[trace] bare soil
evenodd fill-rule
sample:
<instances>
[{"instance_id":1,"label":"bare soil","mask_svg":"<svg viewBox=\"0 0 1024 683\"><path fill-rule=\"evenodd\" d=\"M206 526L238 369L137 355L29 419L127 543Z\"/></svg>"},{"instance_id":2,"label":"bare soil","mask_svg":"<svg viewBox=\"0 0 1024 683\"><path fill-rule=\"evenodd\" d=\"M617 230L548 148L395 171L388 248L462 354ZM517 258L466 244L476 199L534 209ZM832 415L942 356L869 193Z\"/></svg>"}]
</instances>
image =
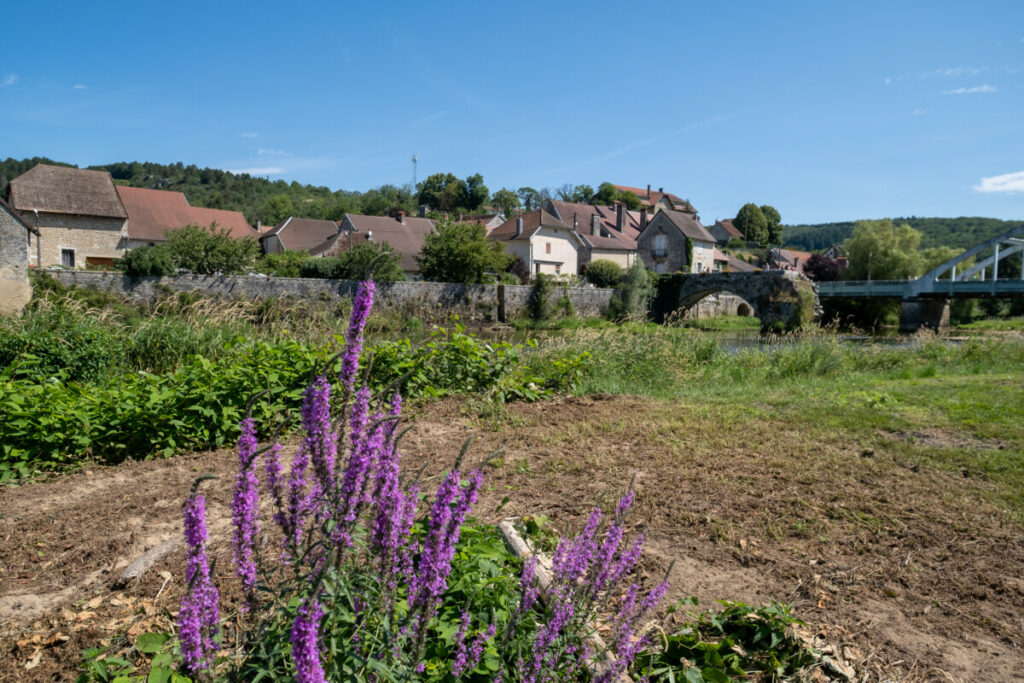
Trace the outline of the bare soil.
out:
<instances>
[{"instance_id":1,"label":"bare soil","mask_svg":"<svg viewBox=\"0 0 1024 683\"><path fill-rule=\"evenodd\" d=\"M694 594L705 608L721 598L751 603L794 602L796 614L854 664L858 680L1006 681L1024 679L1024 531L990 503L985 480L904 462L908 436L977 448L998 447L952 433L883 434L871 450L840 435L809 444L805 436L770 418L738 429L735 421L706 408L638 398L600 396L509 406L501 417L481 418L476 405L454 400L418 407L402 444L408 469L426 465L424 479L435 478L449 467L466 437L478 434L469 455L479 460L504 443L505 452L486 472L486 491L477 507L477 517L489 521L524 514L546 514L558 530L575 530L593 503L612 501L636 474L637 505L631 520L648 538L644 571L654 579L672 563L670 601ZM170 630L182 589L183 551L180 547L123 589L113 590L113 581L134 558L179 534L181 505L191 481L202 472L221 475L219 480L205 484L218 581L230 612L237 597L229 556L230 492L236 460L232 450L84 470L0 492L0 680L74 680L83 648L102 645L125 650L142 631Z\"/></svg>"}]
</instances>

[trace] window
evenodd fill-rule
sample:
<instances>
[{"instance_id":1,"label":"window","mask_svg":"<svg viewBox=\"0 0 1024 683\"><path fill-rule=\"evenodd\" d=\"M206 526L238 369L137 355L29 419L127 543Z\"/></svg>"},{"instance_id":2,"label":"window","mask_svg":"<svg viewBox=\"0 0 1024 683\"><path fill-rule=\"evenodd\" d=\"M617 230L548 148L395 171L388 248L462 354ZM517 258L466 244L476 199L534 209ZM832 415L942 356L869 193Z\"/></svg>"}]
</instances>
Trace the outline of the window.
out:
<instances>
[{"instance_id":1,"label":"window","mask_svg":"<svg viewBox=\"0 0 1024 683\"><path fill-rule=\"evenodd\" d=\"M75 267L75 249L61 249L61 263L62 267L72 269Z\"/></svg>"},{"instance_id":2,"label":"window","mask_svg":"<svg viewBox=\"0 0 1024 683\"><path fill-rule=\"evenodd\" d=\"M665 263L658 263L656 264L655 265L655 272L659 274L662 274L667 272Z\"/></svg>"},{"instance_id":3,"label":"window","mask_svg":"<svg viewBox=\"0 0 1024 683\"><path fill-rule=\"evenodd\" d=\"M539 263L535 263L535 272L537 275L541 274L541 264Z\"/></svg>"},{"instance_id":4,"label":"window","mask_svg":"<svg viewBox=\"0 0 1024 683\"><path fill-rule=\"evenodd\" d=\"M653 255L656 257L665 257L667 254L667 239L664 233L655 234L653 241Z\"/></svg>"},{"instance_id":5,"label":"window","mask_svg":"<svg viewBox=\"0 0 1024 683\"><path fill-rule=\"evenodd\" d=\"M561 272L561 264L555 264L554 268L555 270L555 274L560 276Z\"/></svg>"},{"instance_id":6,"label":"window","mask_svg":"<svg viewBox=\"0 0 1024 683\"><path fill-rule=\"evenodd\" d=\"M552 243L548 242L546 244L546 254L551 254L551 244Z\"/></svg>"}]
</instances>

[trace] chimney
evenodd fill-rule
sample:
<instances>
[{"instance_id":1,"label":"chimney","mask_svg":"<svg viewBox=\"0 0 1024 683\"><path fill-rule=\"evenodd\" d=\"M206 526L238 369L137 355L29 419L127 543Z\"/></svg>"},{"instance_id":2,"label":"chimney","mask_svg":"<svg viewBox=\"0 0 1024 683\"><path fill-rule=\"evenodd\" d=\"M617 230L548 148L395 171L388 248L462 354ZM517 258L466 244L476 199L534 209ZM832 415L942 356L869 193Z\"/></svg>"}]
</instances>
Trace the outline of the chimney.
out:
<instances>
[{"instance_id":1,"label":"chimney","mask_svg":"<svg viewBox=\"0 0 1024 683\"><path fill-rule=\"evenodd\" d=\"M523 231L523 219L520 214L516 219L516 228L515 237L517 238L521 236Z\"/></svg>"},{"instance_id":2,"label":"chimney","mask_svg":"<svg viewBox=\"0 0 1024 683\"><path fill-rule=\"evenodd\" d=\"M373 232L368 230L366 234L366 241L371 242L373 241L373 237L372 233Z\"/></svg>"},{"instance_id":3,"label":"chimney","mask_svg":"<svg viewBox=\"0 0 1024 683\"><path fill-rule=\"evenodd\" d=\"M591 236L600 236L600 217L595 213L591 215Z\"/></svg>"},{"instance_id":4,"label":"chimney","mask_svg":"<svg viewBox=\"0 0 1024 683\"><path fill-rule=\"evenodd\" d=\"M418 214L420 218L425 218L430 206L426 204L421 204L418 208Z\"/></svg>"},{"instance_id":5,"label":"chimney","mask_svg":"<svg viewBox=\"0 0 1024 683\"><path fill-rule=\"evenodd\" d=\"M647 208L642 208L640 212L640 230L642 231L646 229L648 220L647 215Z\"/></svg>"},{"instance_id":6,"label":"chimney","mask_svg":"<svg viewBox=\"0 0 1024 683\"><path fill-rule=\"evenodd\" d=\"M397 221L404 225L405 223L406 213L403 209L402 210L398 211Z\"/></svg>"},{"instance_id":7,"label":"chimney","mask_svg":"<svg viewBox=\"0 0 1024 683\"><path fill-rule=\"evenodd\" d=\"M664 194L664 190L663 188L659 188L658 192L661 194Z\"/></svg>"},{"instance_id":8,"label":"chimney","mask_svg":"<svg viewBox=\"0 0 1024 683\"><path fill-rule=\"evenodd\" d=\"M646 197L648 201L650 200L651 192L651 187L649 183L647 186L647 192Z\"/></svg>"},{"instance_id":9,"label":"chimney","mask_svg":"<svg viewBox=\"0 0 1024 683\"><path fill-rule=\"evenodd\" d=\"M624 230L625 218L625 211L624 206L621 202L617 201L615 204L616 214L616 221L615 226L618 231L621 232Z\"/></svg>"}]
</instances>

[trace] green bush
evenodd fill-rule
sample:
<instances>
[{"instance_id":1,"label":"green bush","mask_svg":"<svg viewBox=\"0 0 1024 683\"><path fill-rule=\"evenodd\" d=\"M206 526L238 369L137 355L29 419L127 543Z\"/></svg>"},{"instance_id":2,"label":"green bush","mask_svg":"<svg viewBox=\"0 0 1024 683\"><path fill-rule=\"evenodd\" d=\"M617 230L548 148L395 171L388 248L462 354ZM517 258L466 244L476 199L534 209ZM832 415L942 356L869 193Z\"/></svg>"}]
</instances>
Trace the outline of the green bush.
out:
<instances>
[{"instance_id":1,"label":"green bush","mask_svg":"<svg viewBox=\"0 0 1024 683\"><path fill-rule=\"evenodd\" d=\"M612 297L609 308L609 314L612 319L621 320L629 318L641 320L646 318L649 306L655 292L649 272L638 259L627 271L621 287Z\"/></svg>"},{"instance_id":2,"label":"green bush","mask_svg":"<svg viewBox=\"0 0 1024 683\"><path fill-rule=\"evenodd\" d=\"M366 243L355 244L349 251L342 252L336 257L312 258L303 262L300 267L300 277L362 281L371 279L380 284L405 280L405 274L399 263L400 255L387 244L378 245Z\"/></svg>"},{"instance_id":3,"label":"green bush","mask_svg":"<svg viewBox=\"0 0 1024 683\"><path fill-rule=\"evenodd\" d=\"M553 286L552 282L549 276L545 274L537 274L534 286L529 299L527 309L530 318L536 321L548 320L552 315L551 293Z\"/></svg>"},{"instance_id":4,"label":"green bush","mask_svg":"<svg viewBox=\"0 0 1024 683\"><path fill-rule=\"evenodd\" d=\"M219 229L214 222L208 229L195 225L189 225L179 229L168 231L166 244L162 245L168 250L176 267L198 274L230 274L245 273L254 267L260 248L257 242L250 237L239 239L232 238L226 229Z\"/></svg>"},{"instance_id":5,"label":"green bush","mask_svg":"<svg viewBox=\"0 0 1024 683\"><path fill-rule=\"evenodd\" d=\"M257 265L258 271L275 277L300 277L300 271L302 264L310 258L308 252L300 250L298 251L285 251L278 253L267 254L258 260Z\"/></svg>"},{"instance_id":6,"label":"green bush","mask_svg":"<svg viewBox=\"0 0 1024 683\"><path fill-rule=\"evenodd\" d=\"M618 287L623 278L624 272L622 267L610 260L599 259L588 263L585 275L587 280L596 287L607 288L611 288Z\"/></svg>"},{"instance_id":7,"label":"green bush","mask_svg":"<svg viewBox=\"0 0 1024 683\"><path fill-rule=\"evenodd\" d=\"M115 267L130 276L163 276L175 274L174 261L168 248L163 245L159 246L148 246L130 250L122 258L115 260Z\"/></svg>"}]
</instances>

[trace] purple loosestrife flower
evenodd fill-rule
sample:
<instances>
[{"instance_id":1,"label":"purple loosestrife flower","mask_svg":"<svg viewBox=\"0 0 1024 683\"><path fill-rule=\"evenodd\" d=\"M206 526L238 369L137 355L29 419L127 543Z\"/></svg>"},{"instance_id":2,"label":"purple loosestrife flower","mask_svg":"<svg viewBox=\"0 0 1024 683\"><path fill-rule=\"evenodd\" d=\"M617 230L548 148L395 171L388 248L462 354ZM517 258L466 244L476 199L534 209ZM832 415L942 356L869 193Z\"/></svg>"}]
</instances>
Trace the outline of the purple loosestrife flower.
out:
<instances>
[{"instance_id":1,"label":"purple loosestrife flower","mask_svg":"<svg viewBox=\"0 0 1024 683\"><path fill-rule=\"evenodd\" d=\"M462 674L475 668L481 658L485 644L495 635L496 627L492 622L487 629L478 633L467 650L465 643L465 633L470 623L470 617L467 611L463 611L460 620L460 625L455 637L456 650L452 668L452 673L455 678L460 678Z\"/></svg>"},{"instance_id":2,"label":"purple loosestrife flower","mask_svg":"<svg viewBox=\"0 0 1024 683\"><path fill-rule=\"evenodd\" d=\"M568 601L558 601L554 607L553 612L548 620L537 632L533 646L533 659L527 663L523 679L524 683L532 683L557 661L562 653L554 645L564 628L568 625L574 614L574 605Z\"/></svg>"},{"instance_id":3,"label":"purple loosestrife flower","mask_svg":"<svg viewBox=\"0 0 1024 683\"><path fill-rule=\"evenodd\" d=\"M355 519L358 508L363 496L363 488L372 463L373 454L368 451L366 430L368 425L370 392L369 388L364 386L355 392L349 417L350 427L350 442L349 457L342 475L336 510L334 517L335 523L331 538L335 542L346 546L351 544L350 522Z\"/></svg>"},{"instance_id":4,"label":"purple loosestrife flower","mask_svg":"<svg viewBox=\"0 0 1024 683\"><path fill-rule=\"evenodd\" d=\"M329 496L333 486L335 462L337 446L337 435L331 429L330 399L331 387L325 376L321 374L305 390L301 416L303 426L306 432L303 443L311 458L312 467L316 477L316 487L320 495Z\"/></svg>"},{"instance_id":5,"label":"purple loosestrife flower","mask_svg":"<svg viewBox=\"0 0 1024 683\"><path fill-rule=\"evenodd\" d=\"M291 630L290 639L292 647L291 653L295 669L295 683L324 683L325 679L323 668L320 662L319 637L320 621L324 614L323 610L315 596L310 596L303 601L299 608Z\"/></svg>"},{"instance_id":6,"label":"purple loosestrife flower","mask_svg":"<svg viewBox=\"0 0 1024 683\"><path fill-rule=\"evenodd\" d=\"M185 539L187 544L186 581L187 589L181 600L179 616L179 635L184 663L190 674L195 675L209 668L217 648L214 639L218 632L219 610L219 594L211 579L204 543L208 538L205 520L205 497L194 492L185 503L183 514Z\"/></svg>"},{"instance_id":7,"label":"purple loosestrife flower","mask_svg":"<svg viewBox=\"0 0 1024 683\"><path fill-rule=\"evenodd\" d=\"M235 564L236 574L242 581L246 597L246 609L255 609L256 567L254 553L255 539L259 529L258 520L259 504L258 483L254 469L256 452L258 444L255 433L255 424L253 418L246 418L241 423L241 435L238 445L239 469L236 478L232 506L232 516L234 527L233 559Z\"/></svg>"},{"instance_id":8,"label":"purple loosestrife flower","mask_svg":"<svg viewBox=\"0 0 1024 683\"><path fill-rule=\"evenodd\" d=\"M373 304L375 289L375 284L371 279L360 284L354 299L349 328L346 337L346 344L342 359L342 367L339 379L346 392L352 391L358 369L363 340L362 335Z\"/></svg>"},{"instance_id":9,"label":"purple loosestrife flower","mask_svg":"<svg viewBox=\"0 0 1024 683\"><path fill-rule=\"evenodd\" d=\"M585 576L590 566L596 547L594 537L601 521L602 515L600 509L595 507L591 512L584 530L573 540L563 538L556 550L552 566L554 582L562 586L571 593L575 592L579 580Z\"/></svg>"},{"instance_id":10,"label":"purple loosestrife flower","mask_svg":"<svg viewBox=\"0 0 1024 683\"><path fill-rule=\"evenodd\" d=\"M284 536L282 540L285 549L291 548L296 557L303 537L303 528L304 518L308 505L306 471L309 464L309 455L303 442L294 456L289 475L288 497L283 526Z\"/></svg>"},{"instance_id":11,"label":"purple loosestrife flower","mask_svg":"<svg viewBox=\"0 0 1024 683\"><path fill-rule=\"evenodd\" d=\"M533 584L537 559L535 555L531 555L524 564L521 576L520 585L520 593L521 597L519 605L516 612L517 615L524 613L532 608L539 596L539 587Z\"/></svg>"},{"instance_id":12,"label":"purple loosestrife flower","mask_svg":"<svg viewBox=\"0 0 1024 683\"><path fill-rule=\"evenodd\" d=\"M639 534L628 551L621 554L609 572L605 586L610 587L616 586L623 576L633 571L638 561L643 549L645 539L643 534Z\"/></svg>"}]
</instances>

